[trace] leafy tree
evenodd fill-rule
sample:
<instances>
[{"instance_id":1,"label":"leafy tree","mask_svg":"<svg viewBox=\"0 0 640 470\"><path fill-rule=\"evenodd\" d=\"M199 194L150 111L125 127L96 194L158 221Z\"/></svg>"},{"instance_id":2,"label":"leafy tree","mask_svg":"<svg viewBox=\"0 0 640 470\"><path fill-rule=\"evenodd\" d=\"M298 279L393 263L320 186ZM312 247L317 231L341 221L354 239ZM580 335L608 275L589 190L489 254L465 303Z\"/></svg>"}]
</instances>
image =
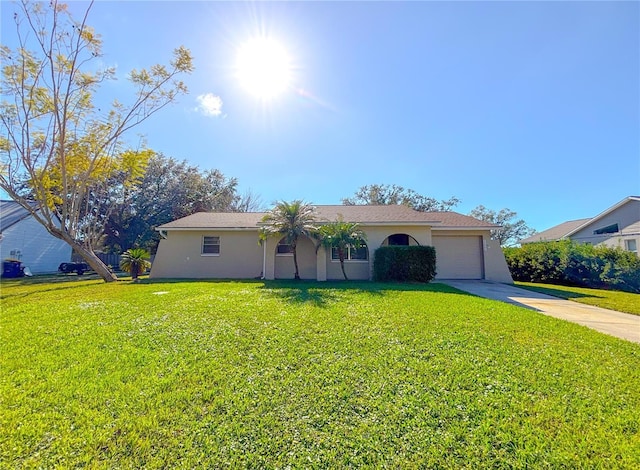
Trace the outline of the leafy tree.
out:
<instances>
[{"instance_id":1,"label":"leafy tree","mask_svg":"<svg viewBox=\"0 0 640 470\"><path fill-rule=\"evenodd\" d=\"M357 223L346 222L341 218L333 222L320 226L318 230L317 236L321 244L329 249L336 248L340 263L342 272L345 280L348 280L344 265L345 257L348 251L349 247L356 249L361 248L366 241L366 234L362 231Z\"/></svg>"},{"instance_id":2,"label":"leafy tree","mask_svg":"<svg viewBox=\"0 0 640 470\"><path fill-rule=\"evenodd\" d=\"M382 184L364 185L357 190L353 197L341 199L344 205L406 205L416 210L425 212L436 211L448 211L460 203L459 199L453 197L448 200L443 200L439 201L433 198L424 196L411 189L405 189L403 186Z\"/></svg>"},{"instance_id":3,"label":"leafy tree","mask_svg":"<svg viewBox=\"0 0 640 470\"><path fill-rule=\"evenodd\" d=\"M139 275L145 272L149 268L151 267L150 256L148 252L141 248L132 248L123 253L120 260L120 267L131 274L132 280L137 280Z\"/></svg>"},{"instance_id":4,"label":"leafy tree","mask_svg":"<svg viewBox=\"0 0 640 470\"><path fill-rule=\"evenodd\" d=\"M122 190L123 197L116 203L116 210L111 211L105 230L106 236L105 245L111 251L120 252L136 246L142 247L152 252L156 250L160 235L153 228L171 221L198 212L237 211L237 205L242 197L236 194L237 182L235 178L227 178L217 170L200 171L198 167L190 165L186 162L156 154L151 157L144 176L138 185L132 188ZM118 181L114 186L122 185ZM248 200L247 207L252 202Z\"/></svg>"},{"instance_id":5,"label":"leafy tree","mask_svg":"<svg viewBox=\"0 0 640 470\"><path fill-rule=\"evenodd\" d=\"M535 230L527 226L526 222L522 219L517 219L517 213L507 208L502 209L498 212L486 208L482 205L479 205L469 213L469 215L480 220L499 225L502 227L496 230L492 230L492 238L499 241L501 246L512 246L517 244L520 240L528 237L534 234Z\"/></svg>"},{"instance_id":6,"label":"leafy tree","mask_svg":"<svg viewBox=\"0 0 640 470\"><path fill-rule=\"evenodd\" d=\"M176 49L169 65L153 65L149 69L133 70L128 77L135 91L130 105L114 100L110 108L95 106L94 99L101 83L115 77L115 68L100 68L101 38L87 23L91 2L79 22L73 18L66 5L54 0L46 4L23 1L15 14L17 46L14 50L2 44L0 51L3 66L0 87L0 186L54 236L65 241L106 281L116 281L116 277L94 253L94 246L99 240L100 230L108 211L95 205L99 201L113 201L109 183L115 178L120 178L132 187L142 175L149 152L127 149L123 138L126 133L178 98L187 88L177 77L193 70L191 53L183 47Z\"/></svg>"},{"instance_id":7,"label":"leafy tree","mask_svg":"<svg viewBox=\"0 0 640 470\"><path fill-rule=\"evenodd\" d=\"M262 221L263 225L260 233L260 237L263 241L272 236L284 237L286 241L291 247L295 268L294 279L300 280L297 258L297 244L300 237L305 236L311 238L317 233L317 226L315 218L315 207L300 200L296 200L290 203L285 201L278 202L263 218Z\"/></svg>"}]
</instances>

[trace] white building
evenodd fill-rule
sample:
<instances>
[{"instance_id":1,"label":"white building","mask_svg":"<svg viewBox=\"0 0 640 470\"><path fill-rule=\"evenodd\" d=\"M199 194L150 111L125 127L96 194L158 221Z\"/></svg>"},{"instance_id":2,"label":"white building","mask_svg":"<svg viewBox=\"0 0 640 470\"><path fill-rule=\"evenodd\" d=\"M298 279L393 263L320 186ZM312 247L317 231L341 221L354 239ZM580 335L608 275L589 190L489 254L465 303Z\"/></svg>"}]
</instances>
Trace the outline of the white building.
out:
<instances>
[{"instance_id":1,"label":"white building","mask_svg":"<svg viewBox=\"0 0 640 470\"><path fill-rule=\"evenodd\" d=\"M40 274L56 272L60 263L71 261L71 247L65 242L54 237L21 206L13 201L0 201L0 260L15 259L20 261L34 274Z\"/></svg>"}]
</instances>

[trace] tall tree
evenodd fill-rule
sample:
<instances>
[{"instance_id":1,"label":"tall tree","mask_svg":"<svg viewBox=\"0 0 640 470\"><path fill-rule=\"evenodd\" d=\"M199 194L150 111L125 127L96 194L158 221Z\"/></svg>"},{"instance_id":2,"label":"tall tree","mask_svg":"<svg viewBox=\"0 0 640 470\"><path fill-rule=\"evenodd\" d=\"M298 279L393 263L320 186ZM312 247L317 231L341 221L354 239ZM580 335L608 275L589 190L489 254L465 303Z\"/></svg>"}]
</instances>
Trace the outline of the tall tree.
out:
<instances>
[{"instance_id":1,"label":"tall tree","mask_svg":"<svg viewBox=\"0 0 640 470\"><path fill-rule=\"evenodd\" d=\"M300 237L304 236L312 238L317 231L314 206L307 204L300 200L296 200L290 203L285 201L278 202L262 219L263 224L260 235L261 239L265 240L272 236L277 236L285 238L287 244L291 246L295 270L293 279L300 280L297 258L297 244Z\"/></svg>"},{"instance_id":2,"label":"tall tree","mask_svg":"<svg viewBox=\"0 0 640 470\"><path fill-rule=\"evenodd\" d=\"M360 228L359 224L350 222L346 222L341 218L333 222L320 226L317 235L322 245L330 249L335 248L337 252L341 267L342 272L345 280L348 280L344 265L345 258L350 248L357 249L363 246L366 241L366 234Z\"/></svg>"},{"instance_id":3,"label":"tall tree","mask_svg":"<svg viewBox=\"0 0 640 470\"><path fill-rule=\"evenodd\" d=\"M458 198L452 197L448 200L443 200L439 201L433 198L422 195L411 189L405 189L404 187L393 184L374 184L363 186L357 190L353 197L341 199L344 205L406 205L416 210L425 212L436 211L448 211L461 202Z\"/></svg>"},{"instance_id":4,"label":"tall tree","mask_svg":"<svg viewBox=\"0 0 640 470\"><path fill-rule=\"evenodd\" d=\"M187 92L186 87L177 77L193 70L191 53L183 47L176 49L169 65L153 65L149 69L133 70L128 77L136 92L128 105L116 100L107 112L93 102L101 82L116 77L114 68L100 69L101 39L87 23L92 1L79 21L74 19L65 5L54 0L46 4L23 1L15 15L17 47L13 50L3 44L0 51L2 62L0 117L0 186L54 236L65 241L107 282L118 279L95 254L96 231L86 229L99 226L106 211L93 206L99 200L113 200L99 195L108 190L108 183L119 173L127 174L127 180L133 183L140 177L148 154L144 152L127 150L124 140L124 134Z\"/></svg>"},{"instance_id":5,"label":"tall tree","mask_svg":"<svg viewBox=\"0 0 640 470\"><path fill-rule=\"evenodd\" d=\"M517 219L517 213L507 208L502 209L498 212L488 209L482 205L479 205L468 214L474 218L502 226L500 229L492 230L491 234L493 239L498 240L501 246L512 246L518 244L519 240L526 238L534 234L535 230L527 226L526 222L522 219Z\"/></svg>"},{"instance_id":6,"label":"tall tree","mask_svg":"<svg viewBox=\"0 0 640 470\"><path fill-rule=\"evenodd\" d=\"M265 206L263 201L261 197L250 189L241 194L242 195L237 195L231 207L231 212L259 212L264 211Z\"/></svg>"},{"instance_id":7,"label":"tall tree","mask_svg":"<svg viewBox=\"0 0 640 470\"><path fill-rule=\"evenodd\" d=\"M196 166L159 154L151 156L143 179L135 187L121 191L124 195L117 205L117 209L111 212L105 231L106 235L105 245L110 251L121 252L134 247L142 247L154 253L160 237L154 228L167 222L199 212L235 211L237 202L242 198L236 192L237 182L235 178L227 178L217 170L202 171Z\"/></svg>"}]
</instances>

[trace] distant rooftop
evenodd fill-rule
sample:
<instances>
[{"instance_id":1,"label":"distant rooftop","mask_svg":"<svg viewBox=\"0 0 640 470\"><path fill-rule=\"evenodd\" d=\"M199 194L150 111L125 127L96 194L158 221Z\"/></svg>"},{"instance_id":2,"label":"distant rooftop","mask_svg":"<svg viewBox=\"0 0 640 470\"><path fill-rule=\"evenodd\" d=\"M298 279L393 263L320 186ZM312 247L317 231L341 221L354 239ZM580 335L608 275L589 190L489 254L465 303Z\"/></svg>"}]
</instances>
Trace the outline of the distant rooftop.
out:
<instances>
[{"instance_id":1,"label":"distant rooftop","mask_svg":"<svg viewBox=\"0 0 640 470\"><path fill-rule=\"evenodd\" d=\"M0 200L0 233L22 220L30 215L27 210L15 201Z\"/></svg>"}]
</instances>

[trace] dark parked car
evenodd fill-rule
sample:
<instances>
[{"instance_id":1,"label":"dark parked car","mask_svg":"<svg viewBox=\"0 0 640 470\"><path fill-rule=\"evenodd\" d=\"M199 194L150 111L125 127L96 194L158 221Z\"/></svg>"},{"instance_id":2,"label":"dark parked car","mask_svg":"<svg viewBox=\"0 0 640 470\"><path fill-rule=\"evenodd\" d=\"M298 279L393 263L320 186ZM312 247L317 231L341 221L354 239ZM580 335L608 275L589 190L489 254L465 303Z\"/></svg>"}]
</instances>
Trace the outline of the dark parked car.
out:
<instances>
[{"instance_id":1,"label":"dark parked car","mask_svg":"<svg viewBox=\"0 0 640 470\"><path fill-rule=\"evenodd\" d=\"M58 271L62 273L69 273L76 272L79 276L90 269L86 263L78 262L77 263L73 262L66 263L61 263L58 268Z\"/></svg>"}]
</instances>

